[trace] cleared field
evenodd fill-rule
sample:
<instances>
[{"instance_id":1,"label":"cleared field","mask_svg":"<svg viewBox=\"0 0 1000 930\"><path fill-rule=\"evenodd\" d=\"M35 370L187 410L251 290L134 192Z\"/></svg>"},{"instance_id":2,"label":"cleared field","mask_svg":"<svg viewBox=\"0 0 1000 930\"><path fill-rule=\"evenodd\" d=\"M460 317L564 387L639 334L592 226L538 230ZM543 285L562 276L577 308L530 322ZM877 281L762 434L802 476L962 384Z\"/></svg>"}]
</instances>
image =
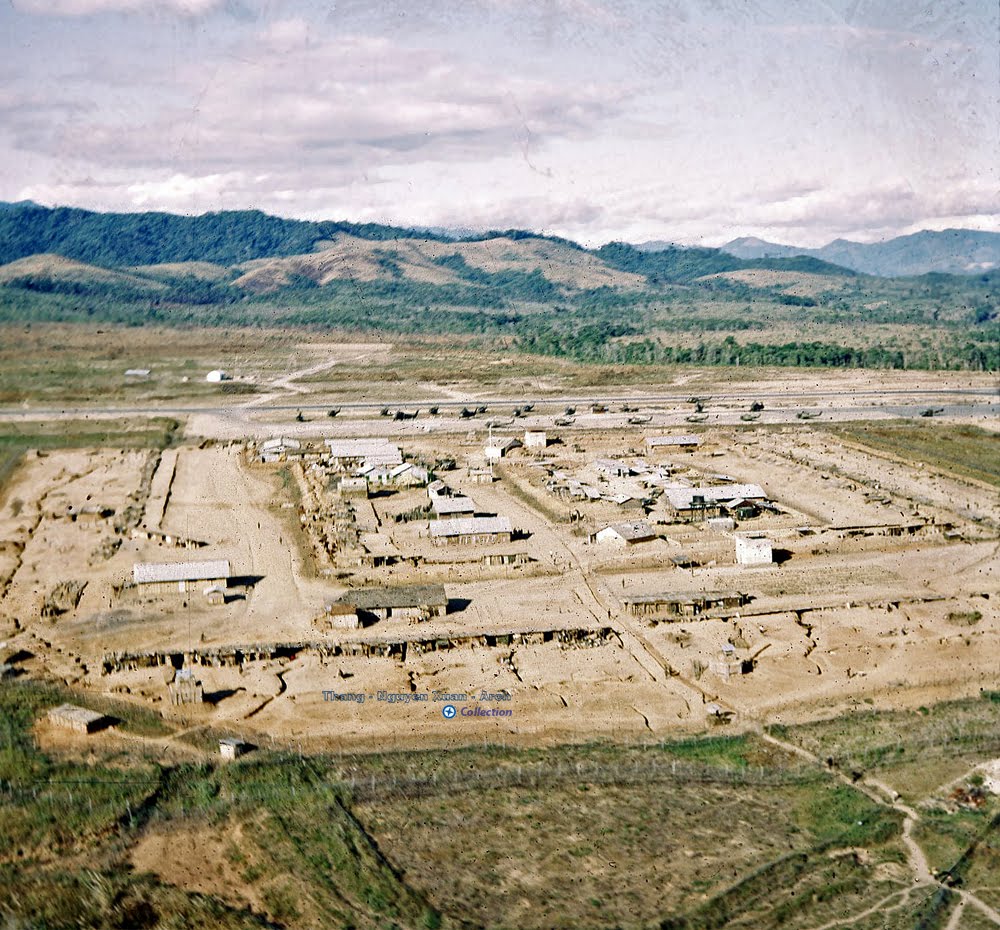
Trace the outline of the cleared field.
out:
<instances>
[{"instance_id":1,"label":"cleared field","mask_svg":"<svg viewBox=\"0 0 1000 930\"><path fill-rule=\"evenodd\" d=\"M871 449L909 462L925 464L933 468L1000 487L1000 433L963 425L936 425L909 423L905 425L891 424L844 424L830 429L835 435L861 444Z\"/></svg>"}]
</instances>

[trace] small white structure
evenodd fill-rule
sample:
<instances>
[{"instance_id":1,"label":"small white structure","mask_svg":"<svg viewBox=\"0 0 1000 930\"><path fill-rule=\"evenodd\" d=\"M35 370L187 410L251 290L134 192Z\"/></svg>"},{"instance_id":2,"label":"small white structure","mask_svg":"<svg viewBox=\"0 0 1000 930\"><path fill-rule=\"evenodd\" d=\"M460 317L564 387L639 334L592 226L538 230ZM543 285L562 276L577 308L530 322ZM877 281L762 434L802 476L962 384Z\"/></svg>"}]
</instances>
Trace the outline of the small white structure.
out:
<instances>
[{"instance_id":1,"label":"small white structure","mask_svg":"<svg viewBox=\"0 0 1000 930\"><path fill-rule=\"evenodd\" d=\"M741 565L750 565L771 564L773 560L772 545L770 540L762 534L742 534L735 537L736 562Z\"/></svg>"},{"instance_id":2,"label":"small white structure","mask_svg":"<svg viewBox=\"0 0 1000 930\"><path fill-rule=\"evenodd\" d=\"M1000 758L982 765L981 770L983 777L983 787L992 794L1000 795Z\"/></svg>"},{"instance_id":3,"label":"small white structure","mask_svg":"<svg viewBox=\"0 0 1000 930\"><path fill-rule=\"evenodd\" d=\"M125 370L125 376L128 379L143 380L150 378L150 369L140 368L133 368Z\"/></svg>"},{"instance_id":4,"label":"small white structure","mask_svg":"<svg viewBox=\"0 0 1000 930\"><path fill-rule=\"evenodd\" d=\"M547 433L543 430L526 430L524 434L524 446L529 449L543 449L547 447Z\"/></svg>"},{"instance_id":5,"label":"small white structure","mask_svg":"<svg viewBox=\"0 0 1000 930\"><path fill-rule=\"evenodd\" d=\"M338 494L342 497L362 497L367 498L369 493L368 478L363 477L344 477L339 480L338 487Z\"/></svg>"},{"instance_id":6,"label":"small white structure","mask_svg":"<svg viewBox=\"0 0 1000 930\"><path fill-rule=\"evenodd\" d=\"M216 369L209 372L206 376L205 381L213 383L217 383L230 380L230 376L223 370Z\"/></svg>"},{"instance_id":7,"label":"small white structure","mask_svg":"<svg viewBox=\"0 0 1000 930\"><path fill-rule=\"evenodd\" d=\"M391 470L388 476L388 483L396 487L414 487L426 485L430 479L430 474L427 468L408 462L404 462Z\"/></svg>"},{"instance_id":8,"label":"small white structure","mask_svg":"<svg viewBox=\"0 0 1000 930\"><path fill-rule=\"evenodd\" d=\"M493 484L495 477L493 470L492 465L482 468L469 468L469 477L472 482L476 484Z\"/></svg>"},{"instance_id":9,"label":"small white structure","mask_svg":"<svg viewBox=\"0 0 1000 930\"><path fill-rule=\"evenodd\" d=\"M228 737L220 739L219 744L220 754L223 759L228 760L233 760L249 751L250 747L248 743L240 739L232 737Z\"/></svg>"},{"instance_id":10,"label":"small white structure","mask_svg":"<svg viewBox=\"0 0 1000 930\"><path fill-rule=\"evenodd\" d=\"M595 541L600 544L610 543L628 546L655 539L656 535L649 524L645 521L634 521L632 522L620 522L612 524L597 532L595 536Z\"/></svg>"},{"instance_id":11,"label":"small white structure","mask_svg":"<svg viewBox=\"0 0 1000 930\"><path fill-rule=\"evenodd\" d=\"M427 495L430 500L440 497L451 496L453 492L451 488L441 479L437 479L427 484Z\"/></svg>"},{"instance_id":12,"label":"small white structure","mask_svg":"<svg viewBox=\"0 0 1000 930\"><path fill-rule=\"evenodd\" d=\"M324 615L320 624L321 628L332 629L359 629L360 621L356 607L342 602L337 599L327 599L324 603Z\"/></svg>"},{"instance_id":13,"label":"small white structure","mask_svg":"<svg viewBox=\"0 0 1000 930\"><path fill-rule=\"evenodd\" d=\"M731 532L735 530L735 520L731 517L714 517L706 520L706 524L709 529L719 532Z\"/></svg>"}]
</instances>

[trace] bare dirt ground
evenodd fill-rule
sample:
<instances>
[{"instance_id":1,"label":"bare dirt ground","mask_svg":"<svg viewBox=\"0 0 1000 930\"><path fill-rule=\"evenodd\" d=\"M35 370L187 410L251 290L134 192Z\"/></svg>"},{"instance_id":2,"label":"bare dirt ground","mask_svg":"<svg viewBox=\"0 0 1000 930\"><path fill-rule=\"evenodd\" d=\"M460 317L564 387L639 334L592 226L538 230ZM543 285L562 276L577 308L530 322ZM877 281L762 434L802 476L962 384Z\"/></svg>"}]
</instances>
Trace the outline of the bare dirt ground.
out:
<instances>
[{"instance_id":1,"label":"bare dirt ground","mask_svg":"<svg viewBox=\"0 0 1000 930\"><path fill-rule=\"evenodd\" d=\"M630 739L706 728L708 704L733 712L733 727L816 717L861 702L899 708L996 686L1000 640L1000 503L995 488L928 465L876 452L835 436L816 422L738 424L739 404L720 395L742 387L715 374L716 403L738 422L709 428L683 424L684 402L661 415L678 425L627 425L623 414L580 413L570 427L552 428L552 411L510 421L498 435L517 435L537 420L559 441L537 456L515 449L492 486L474 483L467 469L483 464L484 416L462 422L455 414L400 423L370 410L298 422L289 410L240 408L190 417L183 446L165 451L142 506L143 526L208 544L194 551L114 533L111 517L72 521L66 514L97 503L121 513L132 502L151 453L77 450L27 456L0 499L3 639L31 654L24 669L154 706L172 718L230 729L257 740L286 739L322 746L409 746L486 740L541 744L609 735ZM458 491L473 497L477 512L508 516L522 537L507 546L531 559L521 568L475 565L476 547L433 547L425 520L397 523L392 517L427 501L422 488L377 498L364 507L367 541L405 559L393 568L322 567L308 553L294 489L277 466L249 465L242 442L248 435L395 436L409 457L428 462L453 456L459 467L442 475ZM780 511L746 521L739 529L765 531L781 555L781 564L749 568L734 565L732 535L675 520L662 500L648 514L660 537L653 545L622 548L595 546L588 537L610 521L643 517L609 502L567 502L545 488L551 470L588 476L597 457L669 466L682 485L728 478L762 485ZM153 649L177 655L236 644L459 637L512 631L593 629L604 626L614 632L602 645L464 643L457 648L401 658L330 655L307 648L276 658L196 666L206 703L171 707L159 668L101 674L107 653ZM314 622L327 599L357 586L432 582L444 583L453 608L447 616L422 624L381 623L360 631L321 632ZM860 374L847 381L795 371L751 385L754 393L788 397L789 410L837 389L837 402L865 416L868 395L843 396L849 387L882 391L885 399L922 402L923 392L985 386L969 375ZM222 606L208 606L200 590L125 597L117 592L136 562L219 558L251 583ZM741 591L750 601L737 610L653 626L625 612L623 599L637 593ZM380 702L374 694L473 693L484 689L510 692L512 716L447 720L439 702ZM270 379L270 395L299 397L302 373L320 374L384 348L348 345L317 348L298 371ZM648 454L645 436L694 428L704 440L697 453ZM60 582L86 582L78 602L41 615ZM364 692L365 703L324 700L323 691ZM723 675L722 648L732 648L743 667ZM670 556L691 555L694 569L674 569ZM904 524L919 527L914 536L889 531Z\"/></svg>"}]
</instances>

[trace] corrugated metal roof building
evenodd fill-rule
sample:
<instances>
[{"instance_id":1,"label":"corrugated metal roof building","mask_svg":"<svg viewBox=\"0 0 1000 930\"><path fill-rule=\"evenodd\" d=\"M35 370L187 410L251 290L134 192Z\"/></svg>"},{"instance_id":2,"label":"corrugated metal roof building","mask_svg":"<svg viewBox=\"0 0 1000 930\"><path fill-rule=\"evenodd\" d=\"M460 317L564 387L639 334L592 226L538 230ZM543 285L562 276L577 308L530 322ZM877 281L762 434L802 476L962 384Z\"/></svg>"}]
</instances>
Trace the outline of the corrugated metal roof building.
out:
<instances>
[{"instance_id":1,"label":"corrugated metal roof building","mask_svg":"<svg viewBox=\"0 0 1000 930\"><path fill-rule=\"evenodd\" d=\"M505 517L470 517L466 518L448 519L432 521L430 525L430 534L434 544L490 544L500 542L510 542L513 530L510 520Z\"/></svg>"},{"instance_id":2,"label":"corrugated metal roof building","mask_svg":"<svg viewBox=\"0 0 1000 930\"><path fill-rule=\"evenodd\" d=\"M169 563L136 563L133 567L133 583L137 586L142 585L148 590L175 590L181 593L187 592L187 583L193 582L219 584L225 586L231 575L229 560L204 560L200 561Z\"/></svg>"}]
</instances>

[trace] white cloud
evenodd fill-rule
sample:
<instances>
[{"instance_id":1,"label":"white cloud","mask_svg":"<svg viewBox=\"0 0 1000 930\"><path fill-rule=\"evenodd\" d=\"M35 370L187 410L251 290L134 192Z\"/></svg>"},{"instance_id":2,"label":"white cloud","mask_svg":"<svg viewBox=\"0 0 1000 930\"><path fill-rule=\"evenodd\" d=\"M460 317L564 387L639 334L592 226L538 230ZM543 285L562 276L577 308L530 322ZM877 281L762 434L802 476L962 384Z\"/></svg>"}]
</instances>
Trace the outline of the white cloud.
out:
<instances>
[{"instance_id":1,"label":"white cloud","mask_svg":"<svg viewBox=\"0 0 1000 930\"><path fill-rule=\"evenodd\" d=\"M32 14L68 17L75 17L106 13L166 13L192 17L203 15L219 7L223 0L11 0L12 5L19 11Z\"/></svg>"}]
</instances>

